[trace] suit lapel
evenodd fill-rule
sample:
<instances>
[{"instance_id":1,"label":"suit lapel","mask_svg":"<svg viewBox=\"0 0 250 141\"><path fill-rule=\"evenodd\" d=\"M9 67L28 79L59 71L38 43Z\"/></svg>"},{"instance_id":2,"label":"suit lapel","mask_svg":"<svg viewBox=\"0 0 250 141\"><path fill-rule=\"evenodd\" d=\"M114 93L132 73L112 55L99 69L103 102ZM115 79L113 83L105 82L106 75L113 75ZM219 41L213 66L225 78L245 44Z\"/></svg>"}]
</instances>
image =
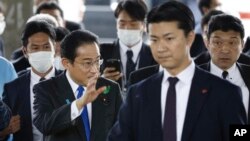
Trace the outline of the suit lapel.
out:
<instances>
[{"instance_id":1,"label":"suit lapel","mask_svg":"<svg viewBox=\"0 0 250 141\"><path fill-rule=\"evenodd\" d=\"M25 105L20 105L18 106L23 106L23 107L22 111L26 111L25 114L26 112L27 121L31 121L30 122L26 122L29 124L24 126L30 127L26 129L29 129L29 132L32 138L33 138L32 131L32 121L31 116L32 118L31 109L31 101L30 97L31 93L30 88L31 73L29 70L25 75L24 80L23 78L22 84L24 84L24 86L22 86L23 92L24 90L24 95L19 95L20 100L19 98L18 102L19 101Z\"/></svg>"},{"instance_id":2,"label":"suit lapel","mask_svg":"<svg viewBox=\"0 0 250 141\"><path fill-rule=\"evenodd\" d=\"M116 40L113 44L113 51L111 59L112 58L121 60L120 53L120 49L119 40Z\"/></svg>"},{"instance_id":3,"label":"suit lapel","mask_svg":"<svg viewBox=\"0 0 250 141\"><path fill-rule=\"evenodd\" d=\"M236 63L237 66L240 72L242 78L244 82L248 89L250 95L250 75L249 73L250 71L250 67L246 66L247 67L243 67L245 66L238 63ZM248 119L248 123L250 123L250 105L249 103L248 109L248 117L247 115ZM249 101L250 103L250 96L249 97Z\"/></svg>"},{"instance_id":4,"label":"suit lapel","mask_svg":"<svg viewBox=\"0 0 250 141\"><path fill-rule=\"evenodd\" d=\"M200 113L201 110L209 94L209 80L207 74L203 72L199 69L196 67L194 76L192 82L190 90L189 98L187 107L185 119L183 129L182 135L182 139L189 139L195 124L199 117ZM207 83L204 83L205 82Z\"/></svg>"},{"instance_id":5,"label":"suit lapel","mask_svg":"<svg viewBox=\"0 0 250 141\"><path fill-rule=\"evenodd\" d=\"M147 84L143 93L145 93L145 97L143 97L143 106L146 106L142 109L143 111L143 115L141 119L139 121L141 120L142 124L140 125L144 126L140 129L142 129L144 134L145 134L144 140L162 140L162 133L161 106L161 84L163 76L163 72L160 72L158 73L152 77L151 82ZM157 139L153 137L157 137L159 139ZM144 124L146 123L151 123L149 124Z\"/></svg>"},{"instance_id":6,"label":"suit lapel","mask_svg":"<svg viewBox=\"0 0 250 141\"><path fill-rule=\"evenodd\" d=\"M58 81L57 79L58 86L56 87L61 87L57 90L59 90L58 97L62 97L61 98L63 101L62 105L63 104L69 104L71 103L76 99L74 95L74 92L73 92L71 87L66 77L66 71L63 71L65 72L61 74L57 77ZM78 130L78 131L81 136L83 140L86 140L85 130L83 124L83 122L80 115L76 120L76 123L75 124Z\"/></svg>"}]
</instances>

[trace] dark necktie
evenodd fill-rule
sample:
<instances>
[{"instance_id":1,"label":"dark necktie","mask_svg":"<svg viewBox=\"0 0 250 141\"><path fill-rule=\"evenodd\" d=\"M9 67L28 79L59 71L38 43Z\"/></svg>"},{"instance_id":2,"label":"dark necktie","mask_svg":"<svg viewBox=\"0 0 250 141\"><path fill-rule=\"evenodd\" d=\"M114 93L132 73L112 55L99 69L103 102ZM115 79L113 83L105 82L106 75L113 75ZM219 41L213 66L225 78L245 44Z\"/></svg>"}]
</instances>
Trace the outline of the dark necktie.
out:
<instances>
[{"instance_id":1,"label":"dark necktie","mask_svg":"<svg viewBox=\"0 0 250 141\"><path fill-rule=\"evenodd\" d=\"M90 141L90 126L88 117L87 104L86 106L85 104L84 109L81 114L82 119L84 124L85 132L87 141ZM82 86L79 86L77 90L78 90L77 99L81 97L83 95L84 89Z\"/></svg>"},{"instance_id":2,"label":"dark necktie","mask_svg":"<svg viewBox=\"0 0 250 141\"><path fill-rule=\"evenodd\" d=\"M225 80L226 79L228 75L228 72L227 71L223 71L222 76Z\"/></svg>"},{"instance_id":3,"label":"dark necktie","mask_svg":"<svg viewBox=\"0 0 250 141\"><path fill-rule=\"evenodd\" d=\"M42 81L46 80L44 79L46 78L42 77L39 79L39 82Z\"/></svg>"},{"instance_id":4,"label":"dark necktie","mask_svg":"<svg viewBox=\"0 0 250 141\"><path fill-rule=\"evenodd\" d=\"M126 78L128 81L130 73L135 70L135 66L136 66L132 59L133 55L133 54L132 50L129 50L126 52L127 56L126 71Z\"/></svg>"},{"instance_id":5,"label":"dark necktie","mask_svg":"<svg viewBox=\"0 0 250 141\"><path fill-rule=\"evenodd\" d=\"M167 96L165 109L165 113L163 125L163 141L176 141L177 139L177 135L176 118L176 91L175 86L178 81L178 78L174 77L169 77L168 79L169 83L169 87L167 92Z\"/></svg>"}]
</instances>

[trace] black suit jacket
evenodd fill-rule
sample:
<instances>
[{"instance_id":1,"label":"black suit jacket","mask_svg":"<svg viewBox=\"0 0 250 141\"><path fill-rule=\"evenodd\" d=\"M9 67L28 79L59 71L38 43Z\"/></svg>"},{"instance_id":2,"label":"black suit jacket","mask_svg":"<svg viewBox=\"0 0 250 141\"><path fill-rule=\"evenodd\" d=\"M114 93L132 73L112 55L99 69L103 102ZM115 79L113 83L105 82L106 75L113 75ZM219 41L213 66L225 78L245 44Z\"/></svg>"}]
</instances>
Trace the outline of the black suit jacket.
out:
<instances>
[{"instance_id":1,"label":"black suit jacket","mask_svg":"<svg viewBox=\"0 0 250 141\"><path fill-rule=\"evenodd\" d=\"M78 23L70 21L65 21L65 26L68 30L72 32L72 31L82 29L84 28Z\"/></svg>"},{"instance_id":2,"label":"black suit jacket","mask_svg":"<svg viewBox=\"0 0 250 141\"><path fill-rule=\"evenodd\" d=\"M250 93L250 66L248 65L237 63L236 64L239 70L243 80L247 87ZM199 67L205 70L210 72L210 63L206 63L199 66ZM248 111L248 123L250 123L250 105L249 103ZM249 101L250 103L250 95L249 97Z\"/></svg>"},{"instance_id":3,"label":"black suit jacket","mask_svg":"<svg viewBox=\"0 0 250 141\"><path fill-rule=\"evenodd\" d=\"M16 115L19 114L21 118L21 129L13 135L13 141L24 141L22 140L29 141L33 141L32 126L30 98L30 80L31 74L30 70L27 70L27 71L16 79L4 85L3 100L10 108L12 112L12 115ZM63 72L55 70L55 75L58 75Z\"/></svg>"},{"instance_id":4,"label":"black suit jacket","mask_svg":"<svg viewBox=\"0 0 250 141\"><path fill-rule=\"evenodd\" d=\"M26 70L29 66L30 68L30 65L28 59L26 58L25 57L22 51L22 48L19 48L17 49L12 53L11 58L11 62L12 62L15 69L17 73L23 70Z\"/></svg>"},{"instance_id":5,"label":"black suit jacket","mask_svg":"<svg viewBox=\"0 0 250 141\"><path fill-rule=\"evenodd\" d=\"M194 58L194 60L195 64L199 65L209 62L211 58L209 52L207 51L202 53L201 54ZM239 63L250 65L250 56L244 55L246 54L241 53L237 61Z\"/></svg>"},{"instance_id":6,"label":"black suit jacket","mask_svg":"<svg viewBox=\"0 0 250 141\"><path fill-rule=\"evenodd\" d=\"M242 51L242 52L248 56L250 56L250 37L248 36L244 45L244 47Z\"/></svg>"},{"instance_id":7,"label":"black suit jacket","mask_svg":"<svg viewBox=\"0 0 250 141\"><path fill-rule=\"evenodd\" d=\"M86 141L85 131L81 117L82 116L77 117L74 121L71 121L71 104L68 103L75 101L75 97L71 87L66 77L65 72L59 76L46 81L44 81L34 86L35 99L34 106L37 115L34 120L36 126L45 136L45 141ZM121 98L120 89L118 84L103 78L100 78L97 83L96 87L98 88L102 86L110 86L110 92L107 94L102 94L98 96L96 100L92 104L92 111L91 136L90 134L91 141L105 141L108 132L115 122L117 117L117 114L121 104Z\"/></svg>"},{"instance_id":8,"label":"black suit jacket","mask_svg":"<svg viewBox=\"0 0 250 141\"><path fill-rule=\"evenodd\" d=\"M228 82L196 67L194 76L192 80L190 91L182 133L181 141L229 141L229 124L246 124L246 115L243 104L240 97L241 92L240 88ZM158 141L162 141L161 95L161 85L163 76L163 72L160 72L130 87L126 101L121 107L118 118L118 120L110 132L107 141Z\"/></svg>"},{"instance_id":9,"label":"black suit jacket","mask_svg":"<svg viewBox=\"0 0 250 141\"><path fill-rule=\"evenodd\" d=\"M129 86L134 84L149 77L150 76L158 72L159 72L159 65L152 65L154 66L150 66L142 68L139 69L134 71L131 73L128 82L129 80Z\"/></svg>"},{"instance_id":10,"label":"black suit jacket","mask_svg":"<svg viewBox=\"0 0 250 141\"><path fill-rule=\"evenodd\" d=\"M121 60L120 51L119 40L116 40L115 42L111 44L109 43L105 43L100 45L100 51L101 55L104 60L104 63L102 67L102 72L104 69L104 68L106 61L107 60L112 58L113 59L117 59ZM148 45L147 45L143 43L142 46L141 50L139 55L140 55L139 63L138 68L140 68L157 64L153 58L151 51ZM120 85L121 87L122 85L122 83L121 78L118 82ZM122 66L121 67L122 69Z\"/></svg>"}]
</instances>

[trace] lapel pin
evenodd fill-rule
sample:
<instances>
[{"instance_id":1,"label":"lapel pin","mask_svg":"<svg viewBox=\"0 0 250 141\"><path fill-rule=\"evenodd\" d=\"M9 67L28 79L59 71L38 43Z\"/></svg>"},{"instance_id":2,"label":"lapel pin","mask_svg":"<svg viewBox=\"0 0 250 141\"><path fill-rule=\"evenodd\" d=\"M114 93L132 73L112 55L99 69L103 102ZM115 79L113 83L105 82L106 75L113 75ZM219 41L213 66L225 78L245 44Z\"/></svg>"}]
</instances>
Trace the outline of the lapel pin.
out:
<instances>
[{"instance_id":1,"label":"lapel pin","mask_svg":"<svg viewBox=\"0 0 250 141\"><path fill-rule=\"evenodd\" d=\"M108 94L110 91L111 87L109 86L107 86L105 90L104 89L103 94Z\"/></svg>"},{"instance_id":2,"label":"lapel pin","mask_svg":"<svg viewBox=\"0 0 250 141\"><path fill-rule=\"evenodd\" d=\"M66 104L70 104L70 103L69 99L64 100L66 101Z\"/></svg>"},{"instance_id":3,"label":"lapel pin","mask_svg":"<svg viewBox=\"0 0 250 141\"><path fill-rule=\"evenodd\" d=\"M202 89L201 93L202 91L202 94L205 94L209 91L206 89Z\"/></svg>"}]
</instances>

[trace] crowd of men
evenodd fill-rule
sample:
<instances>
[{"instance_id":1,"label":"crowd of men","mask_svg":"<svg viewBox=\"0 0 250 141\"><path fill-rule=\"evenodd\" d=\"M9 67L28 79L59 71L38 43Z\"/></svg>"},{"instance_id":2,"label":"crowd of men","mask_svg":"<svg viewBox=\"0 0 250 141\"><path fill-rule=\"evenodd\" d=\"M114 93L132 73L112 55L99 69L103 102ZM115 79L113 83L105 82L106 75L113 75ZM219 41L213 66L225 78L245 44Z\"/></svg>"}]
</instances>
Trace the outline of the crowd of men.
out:
<instances>
[{"instance_id":1,"label":"crowd of men","mask_svg":"<svg viewBox=\"0 0 250 141\"><path fill-rule=\"evenodd\" d=\"M99 43L97 35L83 28L77 23L73 23L63 19L63 12L56 1L47 1L38 5L34 15L28 19L21 36L22 46L14 51L11 62L0 56L0 140L27 141L67 141L71 140L78 141L230 141L230 125L247 125L250 120L250 110L249 106L250 96L250 55L243 51L249 46L244 42L245 34L244 26L239 18L215 9L221 4L216 0L199 0L199 7L203 15L200 32L195 32L195 20L192 11L183 3L176 1L168 1L149 10L143 0L124 0L119 2L114 14L116 19L117 39L112 43ZM146 42L143 37L145 30L148 37Z\"/></svg>"}]
</instances>

